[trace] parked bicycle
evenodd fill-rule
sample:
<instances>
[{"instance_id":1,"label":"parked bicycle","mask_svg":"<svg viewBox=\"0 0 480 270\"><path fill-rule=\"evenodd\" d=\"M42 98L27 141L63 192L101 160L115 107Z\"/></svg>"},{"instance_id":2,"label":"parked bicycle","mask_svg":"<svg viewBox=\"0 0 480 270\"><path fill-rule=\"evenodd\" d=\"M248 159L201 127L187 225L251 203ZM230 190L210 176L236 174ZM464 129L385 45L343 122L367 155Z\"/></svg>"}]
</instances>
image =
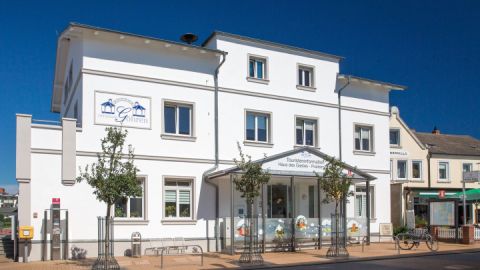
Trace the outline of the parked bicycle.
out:
<instances>
[{"instance_id":1,"label":"parked bicycle","mask_svg":"<svg viewBox=\"0 0 480 270\"><path fill-rule=\"evenodd\" d=\"M396 236L397 240L397 244L400 249L405 250L411 250L415 246L417 249L421 242L425 242L428 248L432 251L437 251L439 247L438 240L430 233L428 228L424 228L420 229L412 229L406 233L401 233Z\"/></svg>"}]
</instances>

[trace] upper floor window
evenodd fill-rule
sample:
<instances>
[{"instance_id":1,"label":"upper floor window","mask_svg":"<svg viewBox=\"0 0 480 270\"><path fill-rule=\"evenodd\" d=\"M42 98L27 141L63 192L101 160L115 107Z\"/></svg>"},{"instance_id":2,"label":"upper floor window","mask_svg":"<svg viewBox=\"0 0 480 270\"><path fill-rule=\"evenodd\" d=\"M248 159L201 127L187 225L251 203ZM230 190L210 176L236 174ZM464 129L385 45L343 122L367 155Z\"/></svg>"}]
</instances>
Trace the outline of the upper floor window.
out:
<instances>
[{"instance_id":1,"label":"upper floor window","mask_svg":"<svg viewBox=\"0 0 480 270\"><path fill-rule=\"evenodd\" d=\"M354 140L355 146L355 150L360 151L372 152L373 144L373 133L372 135L373 128L370 126L360 126L356 125L355 128Z\"/></svg>"},{"instance_id":2,"label":"upper floor window","mask_svg":"<svg viewBox=\"0 0 480 270\"><path fill-rule=\"evenodd\" d=\"M250 112L246 112L246 126L245 137L247 141L264 142L270 142L270 115L266 113Z\"/></svg>"},{"instance_id":3,"label":"upper floor window","mask_svg":"<svg viewBox=\"0 0 480 270\"><path fill-rule=\"evenodd\" d=\"M422 169L422 161L412 161L412 178L415 179L421 179Z\"/></svg>"},{"instance_id":4,"label":"upper floor window","mask_svg":"<svg viewBox=\"0 0 480 270\"><path fill-rule=\"evenodd\" d=\"M471 172L473 167L473 164L471 163L463 163L463 172Z\"/></svg>"},{"instance_id":5,"label":"upper floor window","mask_svg":"<svg viewBox=\"0 0 480 270\"><path fill-rule=\"evenodd\" d=\"M262 57L254 56L249 56L249 60L248 77L251 78L262 80L266 80L267 78L267 59Z\"/></svg>"},{"instance_id":6,"label":"upper floor window","mask_svg":"<svg viewBox=\"0 0 480 270\"><path fill-rule=\"evenodd\" d=\"M164 105L164 133L167 134L188 136L192 136L192 129L193 125L192 120L193 112L191 104L187 104L167 102Z\"/></svg>"},{"instance_id":7,"label":"upper floor window","mask_svg":"<svg viewBox=\"0 0 480 270\"><path fill-rule=\"evenodd\" d=\"M397 163L397 179L406 179L407 177L407 161L405 160L398 160Z\"/></svg>"},{"instance_id":8,"label":"upper floor window","mask_svg":"<svg viewBox=\"0 0 480 270\"><path fill-rule=\"evenodd\" d=\"M314 68L312 67L300 65L298 67L298 86L314 88Z\"/></svg>"},{"instance_id":9,"label":"upper floor window","mask_svg":"<svg viewBox=\"0 0 480 270\"><path fill-rule=\"evenodd\" d=\"M145 182L145 178L138 178L138 183L142 189L142 195L138 197L127 197L122 199L115 204L114 216L118 218L132 218L141 219L145 218Z\"/></svg>"},{"instance_id":10,"label":"upper floor window","mask_svg":"<svg viewBox=\"0 0 480 270\"><path fill-rule=\"evenodd\" d=\"M296 144L299 145L315 146L316 144L317 122L316 120L308 119L297 118L296 121Z\"/></svg>"},{"instance_id":11,"label":"upper floor window","mask_svg":"<svg viewBox=\"0 0 480 270\"><path fill-rule=\"evenodd\" d=\"M449 163L447 162L439 162L438 165L438 180L441 181L447 181L449 178Z\"/></svg>"},{"instance_id":12,"label":"upper floor window","mask_svg":"<svg viewBox=\"0 0 480 270\"><path fill-rule=\"evenodd\" d=\"M192 211L193 207L193 179L181 179L167 178L165 179L164 196L164 218L183 219L193 219L193 215Z\"/></svg>"},{"instance_id":13,"label":"upper floor window","mask_svg":"<svg viewBox=\"0 0 480 270\"><path fill-rule=\"evenodd\" d=\"M393 146L400 146L400 130L398 129L390 129L390 145Z\"/></svg>"}]
</instances>

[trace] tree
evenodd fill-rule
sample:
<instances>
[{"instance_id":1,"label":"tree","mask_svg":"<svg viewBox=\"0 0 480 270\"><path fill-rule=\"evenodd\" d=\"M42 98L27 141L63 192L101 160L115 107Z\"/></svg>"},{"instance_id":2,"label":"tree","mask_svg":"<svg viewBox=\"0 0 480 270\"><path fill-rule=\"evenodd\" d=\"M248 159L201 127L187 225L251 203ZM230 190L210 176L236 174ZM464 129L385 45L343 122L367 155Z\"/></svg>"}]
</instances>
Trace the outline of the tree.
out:
<instances>
[{"instance_id":1,"label":"tree","mask_svg":"<svg viewBox=\"0 0 480 270\"><path fill-rule=\"evenodd\" d=\"M339 228L339 215L338 211L339 205L343 200L348 201L349 196L353 195L353 191L350 190L350 186L352 185L352 179L342 172L346 164L332 157L328 162L322 175L316 174L320 184L320 188L324 191L325 197L322 202L327 203L335 202L335 240L334 255L338 256L339 247L338 246L339 238L338 234ZM344 228L344 233L346 233L346 228Z\"/></svg>"},{"instance_id":2,"label":"tree","mask_svg":"<svg viewBox=\"0 0 480 270\"><path fill-rule=\"evenodd\" d=\"M84 170L79 168L81 176L77 177L77 182L85 181L94 189L93 193L99 201L106 203L106 223L105 246L105 258L108 263L109 259L109 221L111 217L111 210L113 205L125 198L130 197L138 197L142 195L142 190L137 181L136 174L138 170L134 164L134 156L133 149L130 145L125 158L123 151L124 144L128 131L121 128L111 127L106 127L107 134L101 141L102 152L97 154L98 162L86 166Z\"/></svg>"},{"instance_id":3,"label":"tree","mask_svg":"<svg viewBox=\"0 0 480 270\"><path fill-rule=\"evenodd\" d=\"M259 196L262 186L270 181L270 174L262 169L263 162L252 162L251 156L244 154L239 143L237 142L238 151L239 151L240 160L234 159L234 161L242 173L240 176L234 175L233 181L235 185L236 190L240 192L242 198L245 198L247 205L247 216L248 222L244 223L248 226L248 231L249 241L247 251L243 253L240 259L241 262L247 262L252 263L255 256L261 256L258 254L254 255L257 251L253 244L253 230L252 221L253 205L255 201L255 198Z\"/></svg>"}]
</instances>

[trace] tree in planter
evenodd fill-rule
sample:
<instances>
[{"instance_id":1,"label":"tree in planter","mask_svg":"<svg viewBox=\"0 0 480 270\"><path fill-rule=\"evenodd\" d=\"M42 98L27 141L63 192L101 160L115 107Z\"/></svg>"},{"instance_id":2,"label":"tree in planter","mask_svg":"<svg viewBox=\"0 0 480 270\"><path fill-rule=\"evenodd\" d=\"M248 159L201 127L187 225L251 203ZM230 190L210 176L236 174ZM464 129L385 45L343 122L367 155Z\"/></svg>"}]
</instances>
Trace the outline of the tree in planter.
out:
<instances>
[{"instance_id":1,"label":"tree in planter","mask_svg":"<svg viewBox=\"0 0 480 270\"><path fill-rule=\"evenodd\" d=\"M256 163L251 161L251 156L244 154L239 143L237 141L237 145L239 152L240 160L234 159L234 161L242 173L240 176L235 175L232 182L235 184L236 190L240 192L242 198L245 198L247 205L247 216L245 224L248 232L245 236L246 238L248 234L248 245L245 246L245 249L240 258L240 262L249 263L260 263L264 261L258 251L258 247L254 246L254 241L253 236L254 232L253 227L253 207L255 200L261 193L262 186L270 181L270 174L262 169L263 163Z\"/></svg>"},{"instance_id":2,"label":"tree in planter","mask_svg":"<svg viewBox=\"0 0 480 270\"><path fill-rule=\"evenodd\" d=\"M127 131L121 128L111 127L106 127L107 134L101 141L102 152L97 154L98 162L86 166L84 170L80 169L80 176L76 178L78 182L86 181L94 190L93 193L99 201L104 202L107 207L106 211L105 242L105 262L99 262L102 266L106 267L111 263L116 263L115 258L109 258L110 232L110 224L112 206L128 197L137 197L142 196L142 189L137 180L136 174L138 170L133 163L134 155L132 147L129 147L126 158L124 158L123 148L127 135ZM115 213L124 213L123 209L116 208Z\"/></svg>"},{"instance_id":3,"label":"tree in planter","mask_svg":"<svg viewBox=\"0 0 480 270\"><path fill-rule=\"evenodd\" d=\"M341 247L338 246L339 240L339 205L344 200L348 200L349 196L353 195L353 191L349 190L352 183L352 179L343 173L344 163L334 158L331 158L325 167L323 175L316 174L320 184L320 188L324 191L325 197L322 202L325 203L335 202L335 245L332 245L327 252L327 256L335 256L344 255L348 256L345 246ZM344 228L344 233L346 233L346 228Z\"/></svg>"}]
</instances>

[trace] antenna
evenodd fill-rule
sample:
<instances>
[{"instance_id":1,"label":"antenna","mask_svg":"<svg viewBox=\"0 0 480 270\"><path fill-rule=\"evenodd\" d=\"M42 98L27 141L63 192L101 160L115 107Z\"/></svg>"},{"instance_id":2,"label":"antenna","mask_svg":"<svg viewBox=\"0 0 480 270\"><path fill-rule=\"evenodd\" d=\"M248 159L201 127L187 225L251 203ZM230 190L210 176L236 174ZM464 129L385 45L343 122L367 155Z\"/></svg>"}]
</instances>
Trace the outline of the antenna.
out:
<instances>
[{"instance_id":1,"label":"antenna","mask_svg":"<svg viewBox=\"0 0 480 270\"><path fill-rule=\"evenodd\" d=\"M180 38L182 41L188 43L186 44L191 44L196 41L198 40L198 36L192 33L187 33L183 35Z\"/></svg>"}]
</instances>

